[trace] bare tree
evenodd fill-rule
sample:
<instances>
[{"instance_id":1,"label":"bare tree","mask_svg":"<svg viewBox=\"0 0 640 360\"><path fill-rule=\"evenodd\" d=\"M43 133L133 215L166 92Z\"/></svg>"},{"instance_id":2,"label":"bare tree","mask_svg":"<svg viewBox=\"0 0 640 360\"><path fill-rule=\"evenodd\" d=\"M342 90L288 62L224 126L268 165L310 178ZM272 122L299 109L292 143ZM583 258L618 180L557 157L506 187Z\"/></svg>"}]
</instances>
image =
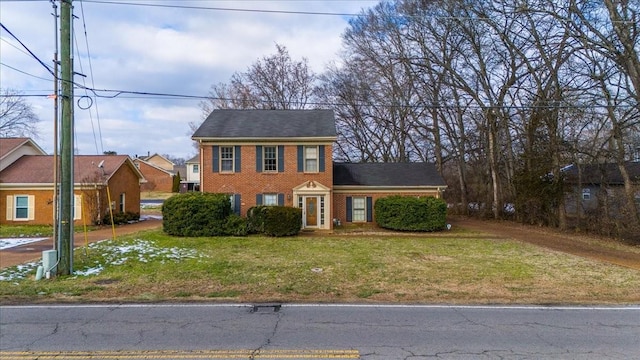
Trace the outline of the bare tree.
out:
<instances>
[{"instance_id":1,"label":"bare tree","mask_svg":"<svg viewBox=\"0 0 640 360\"><path fill-rule=\"evenodd\" d=\"M0 96L0 137L38 137L38 130L37 125L40 120L34 112L31 106L19 92L9 89L0 90L2 94Z\"/></svg>"},{"instance_id":2,"label":"bare tree","mask_svg":"<svg viewBox=\"0 0 640 360\"><path fill-rule=\"evenodd\" d=\"M202 118L200 122L190 122L189 126L191 131L190 135L197 130L203 120L215 109L305 109L313 106L313 100L316 89L317 75L309 68L307 59L296 60L292 59L286 47L282 45L276 44L276 53L262 58L253 63L245 72L236 72L231 78L229 83L220 83L212 85L209 95L209 99L201 102ZM194 148L199 151L198 144L194 141Z\"/></svg>"}]
</instances>

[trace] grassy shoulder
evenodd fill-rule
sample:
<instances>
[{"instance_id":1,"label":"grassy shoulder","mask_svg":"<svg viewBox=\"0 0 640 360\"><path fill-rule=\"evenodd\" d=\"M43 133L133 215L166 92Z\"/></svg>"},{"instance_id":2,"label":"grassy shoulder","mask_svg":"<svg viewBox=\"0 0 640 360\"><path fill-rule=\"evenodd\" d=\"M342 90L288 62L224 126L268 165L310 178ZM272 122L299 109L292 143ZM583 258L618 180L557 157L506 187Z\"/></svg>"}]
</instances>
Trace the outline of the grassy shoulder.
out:
<instances>
[{"instance_id":1,"label":"grassy shoulder","mask_svg":"<svg viewBox=\"0 0 640 360\"><path fill-rule=\"evenodd\" d=\"M45 237L51 237L53 234L53 225L2 225L0 228L0 238L12 238ZM92 226L75 226L73 230L77 233L87 231L92 231L99 227L91 225Z\"/></svg>"},{"instance_id":2,"label":"grassy shoulder","mask_svg":"<svg viewBox=\"0 0 640 360\"><path fill-rule=\"evenodd\" d=\"M359 233L340 234L330 236L310 235L288 238L251 237L187 238L170 237L158 229L95 244L75 252L74 267L77 275L34 282L34 270L19 277L17 268L4 269L0 274L0 302L5 304L31 302L89 302L204 301L245 302L326 302L512 304L620 304L640 302L640 278L637 271L549 251L525 244L492 238L466 231L406 236Z\"/></svg>"}]
</instances>

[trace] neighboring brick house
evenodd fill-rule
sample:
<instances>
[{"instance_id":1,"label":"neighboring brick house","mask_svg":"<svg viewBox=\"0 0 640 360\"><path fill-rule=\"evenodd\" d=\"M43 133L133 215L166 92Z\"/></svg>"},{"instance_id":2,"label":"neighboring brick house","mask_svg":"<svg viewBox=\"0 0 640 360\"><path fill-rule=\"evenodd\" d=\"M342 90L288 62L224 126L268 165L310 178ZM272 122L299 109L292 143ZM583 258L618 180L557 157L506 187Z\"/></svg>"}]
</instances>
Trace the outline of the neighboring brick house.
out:
<instances>
[{"instance_id":1,"label":"neighboring brick house","mask_svg":"<svg viewBox=\"0 0 640 360\"><path fill-rule=\"evenodd\" d=\"M91 156L77 155L74 159L74 219L77 224L91 224L101 219L108 212L109 203L115 211L140 213L140 183L145 180L127 155L105 155ZM53 156L25 154L13 161L0 172L0 220L0 224L52 224L54 220L54 201L53 197L54 179ZM0 139L0 147L6 146L4 139Z\"/></svg>"},{"instance_id":2,"label":"neighboring brick house","mask_svg":"<svg viewBox=\"0 0 640 360\"><path fill-rule=\"evenodd\" d=\"M143 175L146 181L145 183L141 184L141 192L148 192L155 191L162 192L172 192L173 188L173 180L174 172L152 163L146 161L141 158L135 158L133 161L135 165Z\"/></svg>"},{"instance_id":3,"label":"neighboring brick house","mask_svg":"<svg viewBox=\"0 0 640 360\"><path fill-rule=\"evenodd\" d=\"M280 205L297 207L303 210L303 228L332 229L334 221L347 222L373 222L373 201L382 195L401 194L416 196L440 196L446 186L433 165L420 163L396 164L355 164L333 163L333 144L337 137L334 116L332 110L236 110L222 109L213 111L191 138L199 142L200 188L202 192L223 193L229 194L235 212L244 216L249 208L256 205Z\"/></svg>"}]
</instances>

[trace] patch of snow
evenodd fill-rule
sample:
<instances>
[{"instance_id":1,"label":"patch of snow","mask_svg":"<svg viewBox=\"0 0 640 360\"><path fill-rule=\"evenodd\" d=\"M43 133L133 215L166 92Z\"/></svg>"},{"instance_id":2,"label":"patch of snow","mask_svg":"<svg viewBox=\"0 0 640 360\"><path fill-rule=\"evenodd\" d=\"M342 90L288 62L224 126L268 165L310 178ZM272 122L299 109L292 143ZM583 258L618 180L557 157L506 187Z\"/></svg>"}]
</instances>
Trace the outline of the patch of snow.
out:
<instances>
[{"instance_id":1,"label":"patch of snow","mask_svg":"<svg viewBox=\"0 0 640 360\"><path fill-rule=\"evenodd\" d=\"M40 264L40 262L30 262L5 269L0 272L0 281L8 281L22 279L26 277L29 273L34 272Z\"/></svg>"},{"instance_id":2,"label":"patch of snow","mask_svg":"<svg viewBox=\"0 0 640 360\"><path fill-rule=\"evenodd\" d=\"M2 250L10 248L19 246L30 243L46 240L48 238L39 237L37 238L0 238L0 250Z\"/></svg>"},{"instance_id":3,"label":"patch of snow","mask_svg":"<svg viewBox=\"0 0 640 360\"><path fill-rule=\"evenodd\" d=\"M106 266L119 266L131 261L135 261L145 263L152 261L159 261L163 263L170 261L176 262L185 259L193 259L203 256L195 250L179 248L166 248L160 247L151 241L142 239L136 239L125 243L117 242L115 243L110 240L104 240L90 244L88 251L95 254L99 254L101 258L92 264L88 264L83 267L78 267L74 269L74 273L75 277L96 275L104 271ZM6 281L17 280L26 278L29 274L34 273L42 261L19 265L1 270L0 273L0 281Z\"/></svg>"},{"instance_id":4,"label":"patch of snow","mask_svg":"<svg viewBox=\"0 0 640 360\"><path fill-rule=\"evenodd\" d=\"M140 217L140 221L147 220L155 219L158 220L162 220L162 215L141 215Z\"/></svg>"}]
</instances>

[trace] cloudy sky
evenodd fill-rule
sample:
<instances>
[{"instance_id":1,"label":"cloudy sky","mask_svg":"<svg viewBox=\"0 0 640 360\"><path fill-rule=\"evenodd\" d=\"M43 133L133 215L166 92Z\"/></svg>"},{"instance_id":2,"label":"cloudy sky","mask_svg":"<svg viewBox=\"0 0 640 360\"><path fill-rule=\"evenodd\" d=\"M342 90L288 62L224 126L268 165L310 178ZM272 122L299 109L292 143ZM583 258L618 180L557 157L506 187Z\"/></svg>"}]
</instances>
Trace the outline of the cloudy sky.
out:
<instances>
[{"instance_id":1,"label":"cloudy sky","mask_svg":"<svg viewBox=\"0 0 640 360\"><path fill-rule=\"evenodd\" d=\"M290 1L142 0L75 0L74 4L75 26L74 46L75 70L87 77L75 76L75 81L90 88L102 90L118 90L151 93L206 96L212 84L228 82L233 72L243 72L261 57L276 54L276 43L285 46L294 60L308 59L313 71L319 74L330 61L335 60L341 46L341 35L347 27L350 15L375 5L377 1L360 0ZM188 122L200 121L202 116L198 100L120 94L110 91L90 92L76 88L75 138L76 152L80 154L100 154L105 150L133 156L157 153L186 158L196 155L190 139ZM39 126L41 136L35 141L50 153L53 149L53 100L45 98L53 91L52 75L10 34L2 28L0 32L0 88L21 91L32 106L41 120ZM56 46L55 25L52 2L47 0L0 0L0 22L45 64L52 65Z\"/></svg>"}]
</instances>

